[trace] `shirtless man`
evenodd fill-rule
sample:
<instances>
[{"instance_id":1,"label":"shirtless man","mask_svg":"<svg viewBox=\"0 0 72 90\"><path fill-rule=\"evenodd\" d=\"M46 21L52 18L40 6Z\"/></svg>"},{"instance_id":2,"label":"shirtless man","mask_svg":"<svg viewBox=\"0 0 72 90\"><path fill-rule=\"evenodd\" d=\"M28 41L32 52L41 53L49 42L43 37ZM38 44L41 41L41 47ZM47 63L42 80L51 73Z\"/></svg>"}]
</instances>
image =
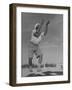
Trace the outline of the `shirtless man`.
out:
<instances>
[{"instance_id":1,"label":"shirtless man","mask_svg":"<svg viewBox=\"0 0 72 90\"><path fill-rule=\"evenodd\" d=\"M32 71L32 61L34 53L37 59L38 57L38 66L40 72L40 66L42 62L43 55L40 49L39 45L41 41L44 37L45 36L46 36L48 29L48 24L50 23L49 20L45 23L45 30L42 32L41 30L44 23L44 20L42 20L41 23L37 23L34 27L34 30L32 30L31 39L30 38L29 49L29 63L30 67L29 68L31 73Z\"/></svg>"}]
</instances>

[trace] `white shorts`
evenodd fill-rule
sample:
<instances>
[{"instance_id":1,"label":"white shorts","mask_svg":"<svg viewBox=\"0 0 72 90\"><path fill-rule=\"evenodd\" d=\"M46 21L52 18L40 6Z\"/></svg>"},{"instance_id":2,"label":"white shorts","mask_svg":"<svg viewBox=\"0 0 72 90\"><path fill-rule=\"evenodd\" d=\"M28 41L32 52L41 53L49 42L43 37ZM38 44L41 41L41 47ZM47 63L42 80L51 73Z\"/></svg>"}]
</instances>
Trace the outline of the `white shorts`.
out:
<instances>
[{"instance_id":1,"label":"white shorts","mask_svg":"<svg viewBox=\"0 0 72 90\"><path fill-rule=\"evenodd\" d=\"M28 52L29 57L33 57L33 56L35 53L37 57L38 56L42 54L40 47L38 44L35 44L31 42L30 41L29 45L28 49L29 47Z\"/></svg>"}]
</instances>

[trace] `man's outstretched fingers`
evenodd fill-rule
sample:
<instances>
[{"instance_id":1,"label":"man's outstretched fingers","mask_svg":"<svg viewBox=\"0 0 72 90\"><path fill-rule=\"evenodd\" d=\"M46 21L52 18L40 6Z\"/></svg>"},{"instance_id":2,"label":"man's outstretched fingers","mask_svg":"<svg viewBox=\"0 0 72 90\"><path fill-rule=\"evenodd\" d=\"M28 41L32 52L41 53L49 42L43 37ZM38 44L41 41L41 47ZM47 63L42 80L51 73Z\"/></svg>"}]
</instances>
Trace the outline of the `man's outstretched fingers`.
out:
<instances>
[{"instance_id":1,"label":"man's outstretched fingers","mask_svg":"<svg viewBox=\"0 0 72 90\"><path fill-rule=\"evenodd\" d=\"M49 19L46 23L46 25L50 24L50 23Z\"/></svg>"}]
</instances>

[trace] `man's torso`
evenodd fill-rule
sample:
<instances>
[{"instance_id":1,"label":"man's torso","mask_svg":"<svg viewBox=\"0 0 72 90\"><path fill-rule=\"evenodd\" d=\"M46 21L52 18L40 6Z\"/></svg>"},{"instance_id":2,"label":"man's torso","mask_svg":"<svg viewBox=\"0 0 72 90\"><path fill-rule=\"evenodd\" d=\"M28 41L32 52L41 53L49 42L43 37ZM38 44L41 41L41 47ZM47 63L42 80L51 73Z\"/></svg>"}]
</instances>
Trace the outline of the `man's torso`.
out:
<instances>
[{"instance_id":1,"label":"man's torso","mask_svg":"<svg viewBox=\"0 0 72 90\"><path fill-rule=\"evenodd\" d=\"M33 29L31 39L30 41L35 44L39 44L42 39L42 38L44 34L44 32L41 32L37 33L35 29L34 31Z\"/></svg>"}]
</instances>

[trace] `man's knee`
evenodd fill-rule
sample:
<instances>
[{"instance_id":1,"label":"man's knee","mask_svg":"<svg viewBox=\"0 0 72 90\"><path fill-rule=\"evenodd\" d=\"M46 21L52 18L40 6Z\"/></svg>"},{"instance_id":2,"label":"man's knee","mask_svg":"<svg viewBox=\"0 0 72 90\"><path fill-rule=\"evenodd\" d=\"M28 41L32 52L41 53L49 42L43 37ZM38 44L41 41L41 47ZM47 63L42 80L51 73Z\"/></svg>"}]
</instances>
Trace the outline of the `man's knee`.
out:
<instances>
[{"instance_id":1,"label":"man's knee","mask_svg":"<svg viewBox=\"0 0 72 90\"><path fill-rule=\"evenodd\" d=\"M38 62L41 63L42 63L43 55L41 54L42 55L38 55L37 58L39 58Z\"/></svg>"}]
</instances>

